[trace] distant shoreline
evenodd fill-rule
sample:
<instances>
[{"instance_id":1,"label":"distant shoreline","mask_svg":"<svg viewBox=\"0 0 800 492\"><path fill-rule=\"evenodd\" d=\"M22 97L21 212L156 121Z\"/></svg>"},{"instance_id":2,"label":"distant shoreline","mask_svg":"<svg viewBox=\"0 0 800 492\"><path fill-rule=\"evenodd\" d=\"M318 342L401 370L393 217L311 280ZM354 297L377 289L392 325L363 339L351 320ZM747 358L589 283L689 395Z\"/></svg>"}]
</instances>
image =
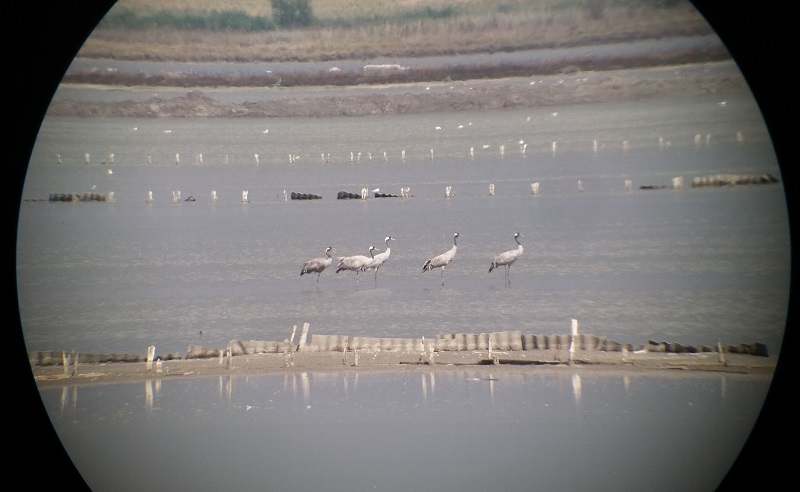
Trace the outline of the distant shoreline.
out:
<instances>
[{"instance_id":1,"label":"distant shoreline","mask_svg":"<svg viewBox=\"0 0 800 492\"><path fill-rule=\"evenodd\" d=\"M47 114L53 116L165 118L222 117L228 118L325 117L382 115L541 107L558 105L639 100L658 97L745 93L749 87L741 74L718 74L678 75L667 77L650 75L644 68L634 81L624 75L628 70L613 70L598 72L579 72L551 77L578 79L592 73L592 80L570 85L529 83L534 77L514 77L447 83L447 91L425 91L430 84L416 83L369 86L369 90L358 90L361 86L346 88L333 87L316 95L297 97L292 92L303 88L263 89L267 91L280 91L279 96L268 100L247 101L240 103L221 102L207 95L201 87L189 88L184 95L168 98L155 96L141 101L100 102L70 99L54 100ZM676 65L676 72L686 65Z\"/></svg>"}]
</instances>

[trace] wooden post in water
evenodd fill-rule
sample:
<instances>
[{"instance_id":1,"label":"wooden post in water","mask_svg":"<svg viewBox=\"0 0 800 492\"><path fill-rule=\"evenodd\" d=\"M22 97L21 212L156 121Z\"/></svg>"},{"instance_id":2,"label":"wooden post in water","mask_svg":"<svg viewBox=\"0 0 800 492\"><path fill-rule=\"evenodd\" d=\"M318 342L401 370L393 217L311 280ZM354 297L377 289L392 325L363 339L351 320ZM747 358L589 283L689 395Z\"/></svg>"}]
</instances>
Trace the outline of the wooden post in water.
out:
<instances>
[{"instance_id":1,"label":"wooden post in water","mask_svg":"<svg viewBox=\"0 0 800 492\"><path fill-rule=\"evenodd\" d=\"M226 357L227 361L226 365L226 369L230 369L232 365L232 350L230 345L228 345L226 351Z\"/></svg>"},{"instance_id":2,"label":"wooden post in water","mask_svg":"<svg viewBox=\"0 0 800 492\"><path fill-rule=\"evenodd\" d=\"M74 355L73 364L72 376L76 376L78 373L78 365L79 353L75 351Z\"/></svg>"},{"instance_id":3,"label":"wooden post in water","mask_svg":"<svg viewBox=\"0 0 800 492\"><path fill-rule=\"evenodd\" d=\"M720 342L718 340L717 345L717 346L719 361L723 366L727 366L727 362L724 353L723 349Z\"/></svg>"},{"instance_id":4,"label":"wooden post in water","mask_svg":"<svg viewBox=\"0 0 800 492\"><path fill-rule=\"evenodd\" d=\"M305 346L309 329L310 325L309 323L304 323L303 326L298 346L297 347L296 351L301 351L304 346Z\"/></svg>"},{"instance_id":5,"label":"wooden post in water","mask_svg":"<svg viewBox=\"0 0 800 492\"><path fill-rule=\"evenodd\" d=\"M62 353L62 365L64 369L64 375L67 376L69 375L69 359L65 352L63 350Z\"/></svg>"},{"instance_id":6,"label":"wooden post in water","mask_svg":"<svg viewBox=\"0 0 800 492\"><path fill-rule=\"evenodd\" d=\"M569 360L568 358L569 365L573 365L574 361L575 346L575 342L578 336L578 319L571 319L572 327L572 331L569 352Z\"/></svg>"},{"instance_id":7,"label":"wooden post in water","mask_svg":"<svg viewBox=\"0 0 800 492\"><path fill-rule=\"evenodd\" d=\"M537 195L539 194L540 185L538 181L537 182L533 182L531 185L531 190L532 194Z\"/></svg>"},{"instance_id":8,"label":"wooden post in water","mask_svg":"<svg viewBox=\"0 0 800 492\"><path fill-rule=\"evenodd\" d=\"M155 348L153 345L149 346L147 350L146 365L146 370L149 371L152 369L152 366L155 355Z\"/></svg>"},{"instance_id":9,"label":"wooden post in water","mask_svg":"<svg viewBox=\"0 0 800 492\"><path fill-rule=\"evenodd\" d=\"M672 179L673 189L681 189L683 185L683 177L675 177Z\"/></svg>"},{"instance_id":10,"label":"wooden post in water","mask_svg":"<svg viewBox=\"0 0 800 492\"><path fill-rule=\"evenodd\" d=\"M490 196L494 196L495 192L495 188L493 183L492 182L489 186L489 194Z\"/></svg>"},{"instance_id":11,"label":"wooden post in water","mask_svg":"<svg viewBox=\"0 0 800 492\"><path fill-rule=\"evenodd\" d=\"M297 326L296 323L293 327L290 339L289 340L290 346L293 346L294 342L295 335L297 330Z\"/></svg>"},{"instance_id":12,"label":"wooden post in water","mask_svg":"<svg viewBox=\"0 0 800 492\"><path fill-rule=\"evenodd\" d=\"M632 180L628 180L630 179L624 181L624 190L625 192L629 192L632 191Z\"/></svg>"}]
</instances>

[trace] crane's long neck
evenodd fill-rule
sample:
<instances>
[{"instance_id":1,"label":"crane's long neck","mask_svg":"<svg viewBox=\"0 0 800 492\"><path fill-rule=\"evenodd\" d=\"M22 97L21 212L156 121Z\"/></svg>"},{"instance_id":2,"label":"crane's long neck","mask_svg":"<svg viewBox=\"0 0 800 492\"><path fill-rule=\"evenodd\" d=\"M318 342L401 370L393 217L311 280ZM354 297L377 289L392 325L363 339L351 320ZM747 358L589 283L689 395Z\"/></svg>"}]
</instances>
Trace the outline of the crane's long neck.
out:
<instances>
[{"instance_id":1,"label":"crane's long neck","mask_svg":"<svg viewBox=\"0 0 800 492\"><path fill-rule=\"evenodd\" d=\"M459 236L454 236L454 247L457 247L457 237Z\"/></svg>"}]
</instances>

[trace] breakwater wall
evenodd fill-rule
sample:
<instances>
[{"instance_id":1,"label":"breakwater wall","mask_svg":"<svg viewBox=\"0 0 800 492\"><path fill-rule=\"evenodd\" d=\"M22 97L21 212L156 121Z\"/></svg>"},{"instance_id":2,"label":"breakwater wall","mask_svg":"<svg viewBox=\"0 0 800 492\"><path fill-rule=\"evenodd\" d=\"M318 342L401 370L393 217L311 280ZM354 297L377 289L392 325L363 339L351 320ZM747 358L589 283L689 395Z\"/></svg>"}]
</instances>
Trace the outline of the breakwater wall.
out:
<instances>
[{"instance_id":1,"label":"breakwater wall","mask_svg":"<svg viewBox=\"0 0 800 492\"><path fill-rule=\"evenodd\" d=\"M316 334L308 338L308 325L305 324L299 345L293 342L296 326L291 338L283 341L253 341L231 340L225 348L205 347L191 344L185 354L173 353L155 355L155 347L150 347L146 356L130 354L84 354L52 350L48 351L29 352L29 360L32 366L43 366L96 363L127 362L150 362L157 360L204 359L263 354L290 354L294 352L357 352L361 351L409 353L418 353L472 351L503 352L530 351L602 351L607 352L700 353L739 354L768 357L767 345L759 342L721 345L693 345L652 340L645 344L622 343L592 334L560 334L546 335L524 334L520 331L505 331L489 333L462 333L438 335L434 338L388 338Z\"/></svg>"},{"instance_id":2,"label":"breakwater wall","mask_svg":"<svg viewBox=\"0 0 800 492\"><path fill-rule=\"evenodd\" d=\"M746 185L780 183L778 179L771 174L755 175L723 174L709 175L692 178L691 188L728 187ZM52 202L114 202L114 191L105 194L97 193L51 193L47 201ZM318 194L294 192L289 193L285 192L277 194L279 201L320 200L324 197ZM683 176L673 177L671 185L662 184L658 185L645 184L639 186L639 190L679 190L683 188ZM370 196L370 191L363 187L360 193L353 193L346 191L339 191L336 196L337 200L351 200L356 199L367 200ZM399 195L372 190L371 196L375 198L411 198L410 187L401 187ZM172 197L163 202L181 203L181 190L173 190ZM531 184L531 194L538 195L542 192L542 184L537 181ZM457 195L451 185L446 185L444 192L445 198L453 198ZM623 189L626 193L633 191L633 182L628 179L623 181ZM583 192L589 189L589 184L579 180L576 186L576 191ZM241 203L250 203L249 190L242 190ZM216 190L211 190L211 203L216 203L221 199ZM150 204L157 202L150 190L144 202ZM494 196L496 192L494 183L489 183L489 195ZM23 201L46 201L38 198L24 198ZM193 195L183 202L193 202L198 201Z\"/></svg>"},{"instance_id":3,"label":"breakwater wall","mask_svg":"<svg viewBox=\"0 0 800 492\"><path fill-rule=\"evenodd\" d=\"M293 200L308 200L319 199L323 198L320 195L312 194L305 193L291 192L290 197Z\"/></svg>"},{"instance_id":4,"label":"breakwater wall","mask_svg":"<svg viewBox=\"0 0 800 492\"><path fill-rule=\"evenodd\" d=\"M755 175L721 174L693 178L692 183L692 187L709 187L732 186L755 184L768 184L777 183L780 181L771 174Z\"/></svg>"},{"instance_id":5,"label":"breakwater wall","mask_svg":"<svg viewBox=\"0 0 800 492\"><path fill-rule=\"evenodd\" d=\"M75 193L50 193L48 201L53 202L108 202L113 201L113 192L105 194L97 193L85 193L81 194Z\"/></svg>"}]
</instances>

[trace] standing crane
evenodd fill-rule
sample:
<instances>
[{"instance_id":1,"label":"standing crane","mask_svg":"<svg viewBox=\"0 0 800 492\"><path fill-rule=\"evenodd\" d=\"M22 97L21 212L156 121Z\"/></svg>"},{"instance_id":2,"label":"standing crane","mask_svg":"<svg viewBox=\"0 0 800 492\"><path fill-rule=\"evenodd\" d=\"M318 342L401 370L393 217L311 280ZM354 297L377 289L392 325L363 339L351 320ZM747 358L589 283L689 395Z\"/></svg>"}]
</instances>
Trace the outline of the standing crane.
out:
<instances>
[{"instance_id":1,"label":"standing crane","mask_svg":"<svg viewBox=\"0 0 800 492\"><path fill-rule=\"evenodd\" d=\"M371 269L375 269L375 281L377 280L377 276L378 270L388 259L391 253L391 249L389 246L389 240L396 240L390 236L386 236L384 242L385 240L386 247L385 251L373 256L372 261L366 266L364 270ZM375 248L371 246L371 250L374 250Z\"/></svg>"},{"instance_id":2,"label":"standing crane","mask_svg":"<svg viewBox=\"0 0 800 492\"><path fill-rule=\"evenodd\" d=\"M454 246L450 250L426 261L423 266L423 272L437 268L441 268L442 287L444 285L444 275L445 267L454 259L457 249L457 238L461 236L457 231L453 237Z\"/></svg>"},{"instance_id":3,"label":"standing crane","mask_svg":"<svg viewBox=\"0 0 800 492\"><path fill-rule=\"evenodd\" d=\"M327 267L331 265L332 261L331 253L336 251L331 247L327 247L325 251L327 257L321 258L317 258L310 260L303 265L301 269L300 276L306 274L317 273L317 284L318 284L320 275Z\"/></svg>"},{"instance_id":4,"label":"standing crane","mask_svg":"<svg viewBox=\"0 0 800 492\"><path fill-rule=\"evenodd\" d=\"M370 257L359 255L350 256L341 258L337 266L336 274L344 270L355 271L357 278L357 288L358 286L358 274L361 272L366 270L366 266L371 262L374 257L373 252L375 248L371 245L369 249Z\"/></svg>"},{"instance_id":5,"label":"standing crane","mask_svg":"<svg viewBox=\"0 0 800 492\"><path fill-rule=\"evenodd\" d=\"M502 266L506 266L505 276L508 283L510 284L509 271L512 264L519 258L520 258L523 252L523 247L518 239L523 236L518 232L514 234L514 238L518 246L517 249L508 251L494 257L489 268L489 272L491 272L496 268Z\"/></svg>"}]
</instances>

